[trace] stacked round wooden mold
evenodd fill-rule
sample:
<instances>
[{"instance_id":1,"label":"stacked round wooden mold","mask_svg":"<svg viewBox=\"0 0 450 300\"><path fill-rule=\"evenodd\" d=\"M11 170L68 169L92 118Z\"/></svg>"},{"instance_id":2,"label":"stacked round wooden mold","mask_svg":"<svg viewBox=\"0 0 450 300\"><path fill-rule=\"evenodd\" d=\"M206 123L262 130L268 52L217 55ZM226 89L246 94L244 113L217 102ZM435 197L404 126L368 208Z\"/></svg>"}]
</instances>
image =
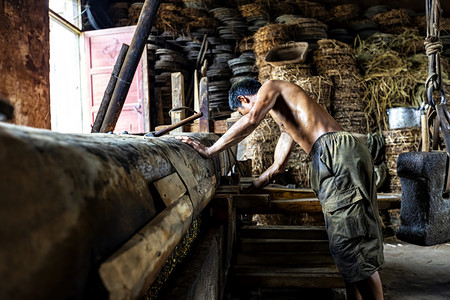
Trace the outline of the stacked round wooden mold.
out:
<instances>
[{"instance_id":1,"label":"stacked round wooden mold","mask_svg":"<svg viewBox=\"0 0 450 300\"><path fill-rule=\"evenodd\" d=\"M314 59L318 73L323 76L329 77L333 80L334 92L331 101L331 111L334 118L342 125L345 130L360 133L367 133L368 119L364 111L365 105L362 99L365 91L361 76L359 76L359 71L356 66L354 51L349 45L335 40L320 40L318 43L319 47L314 54Z\"/></svg>"},{"instance_id":2,"label":"stacked round wooden mold","mask_svg":"<svg viewBox=\"0 0 450 300\"><path fill-rule=\"evenodd\" d=\"M221 22L221 26L217 27L220 38L227 40L239 40L247 35L247 23L242 21L238 10L233 8L219 7L220 8L215 8L209 11L214 15L214 17Z\"/></svg>"},{"instance_id":3,"label":"stacked round wooden mold","mask_svg":"<svg viewBox=\"0 0 450 300\"><path fill-rule=\"evenodd\" d=\"M255 66L255 55L253 51L244 51L239 57L228 60L228 64L232 71L233 77L229 80L233 83L247 78L257 78L258 76L257 68Z\"/></svg>"},{"instance_id":4,"label":"stacked round wooden mold","mask_svg":"<svg viewBox=\"0 0 450 300\"><path fill-rule=\"evenodd\" d=\"M248 25L248 29L251 33L255 33L258 29L264 26L268 23L268 13L266 9L262 4L258 3L250 3L238 6L238 9L243 17L247 19L246 20Z\"/></svg>"}]
</instances>

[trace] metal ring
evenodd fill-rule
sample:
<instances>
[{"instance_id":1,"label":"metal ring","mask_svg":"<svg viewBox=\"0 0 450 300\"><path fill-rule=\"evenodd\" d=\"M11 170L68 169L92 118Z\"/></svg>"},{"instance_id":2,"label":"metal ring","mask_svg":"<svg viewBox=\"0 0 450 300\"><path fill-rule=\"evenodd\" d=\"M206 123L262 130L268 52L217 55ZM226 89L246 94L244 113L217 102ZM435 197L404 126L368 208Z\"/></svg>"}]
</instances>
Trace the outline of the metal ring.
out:
<instances>
[{"instance_id":1,"label":"metal ring","mask_svg":"<svg viewBox=\"0 0 450 300\"><path fill-rule=\"evenodd\" d=\"M434 88L432 84L431 86L427 88L427 96L428 104L433 107L434 110L435 108L435 103L433 97Z\"/></svg>"}]
</instances>

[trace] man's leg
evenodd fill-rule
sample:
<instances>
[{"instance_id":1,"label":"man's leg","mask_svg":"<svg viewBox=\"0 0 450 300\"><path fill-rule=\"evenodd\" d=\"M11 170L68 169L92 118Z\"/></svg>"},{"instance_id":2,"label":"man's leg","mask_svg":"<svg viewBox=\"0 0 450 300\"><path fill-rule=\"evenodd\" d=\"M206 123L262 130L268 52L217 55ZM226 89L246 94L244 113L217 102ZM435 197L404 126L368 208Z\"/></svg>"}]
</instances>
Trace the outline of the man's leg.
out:
<instances>
[{"instance_id":1,"label":"man's leg","mask_svg":"<svg viewBox=\"0 0 450 300\"><path fill-rule=\"evenodd\" d=\"M355 283L353 283L345 282L347 298L347 300L362 300L362 297L357 288Z\"/></svg>"},{"instance_id":2,"label":"man's leg","mask_svg":"<svg viewBox=\"0 0 450 300\"><path fill-rule=\"evenodd\" d=\"M378 272L376 272L373 274L368 278L364 280L357 282L354 284L359 292L360 296L365 300L369 300L373 299L376 300L380 300L384 299L383 291L380 277ZM348 299L361 299L361 298L353 298L349 295L348 294ZM353 295L355 295L354 292ZM348 292L348 287L347 290Z\"/></svg>"}]
</instances>

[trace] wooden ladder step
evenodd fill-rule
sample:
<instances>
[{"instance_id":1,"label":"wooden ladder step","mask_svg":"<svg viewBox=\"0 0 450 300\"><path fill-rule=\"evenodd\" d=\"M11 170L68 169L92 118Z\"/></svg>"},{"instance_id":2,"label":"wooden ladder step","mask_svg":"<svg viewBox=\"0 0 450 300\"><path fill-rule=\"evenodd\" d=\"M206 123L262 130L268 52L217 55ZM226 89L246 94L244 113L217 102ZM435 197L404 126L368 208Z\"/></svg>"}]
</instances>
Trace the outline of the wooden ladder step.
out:
<instances>
[{"instance_id":1,"label":"wooden ladder step","mask_svg":"<svg viewBox=\"0 0 450 300\"><path fill-rule=\"evenodd\" d=\"M236 284L241 287L255 287L278 288L320 288L324 289L329 288L341 288L345 287L344 282L336 267L333 265L326 266L319 268L284 268L273 266L260 265L258 266L235 266L234 269Z\"/></svg>"},{"instance_id":2,"label":"wooden ladder step","mask_svg":"<svg viewBox=\"0 0 450 300\"><path fill-rule=\"evenodd\" d=\"M328 240L321 240L287 239L268 239L246 238L240 239L238 251L243 252L250 252L254 253L259 252L323 252L329 253L329 245Z\"/></svg>"},{"instance_id":3,"label":"wooden ladder step","mask_svg":"<svg viewBox=\"0 0 450 300\"><path fill-rule=\"evenodd\" d=\"M324 227L322 226L304 226L282 225L269 225L267 226L243 226L240 230L240 238L270 239L276 239L317 240L328 240L328 237Z\"/></svg>"},{"instance_id":4,"label":"wooden ladder step","mask_svg":"<svg viewBox=\"0 0 450 300\"><path fill-rule=\"evenodd\" d=\"M333 260L330 253L324 252L258 252L254 253L248 252L241 252L236 254L236 265L267 265L290 266L321 266L333 264Z\"/></svg>"}]
</instances>

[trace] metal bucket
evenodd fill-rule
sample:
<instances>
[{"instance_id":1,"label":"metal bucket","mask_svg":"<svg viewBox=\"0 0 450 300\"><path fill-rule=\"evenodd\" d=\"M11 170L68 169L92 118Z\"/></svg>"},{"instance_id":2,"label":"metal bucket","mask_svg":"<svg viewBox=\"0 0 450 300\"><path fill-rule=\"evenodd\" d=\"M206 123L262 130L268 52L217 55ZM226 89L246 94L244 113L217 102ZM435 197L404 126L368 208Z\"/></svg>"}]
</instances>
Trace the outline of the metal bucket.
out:
<instances>
[{"instance_id":1,"label":"metal bucket","mask_svg":"<svg viewBox=\"0 0 450 300\"><path fill-rule=\"evenodd\" d=\"M389 125L390 129L398 129L412 127L420 127L420 118L421 112L419 109L412 107L399 107L387 109L387 113L389 117Z\"/></svg>"}]
</instances>

